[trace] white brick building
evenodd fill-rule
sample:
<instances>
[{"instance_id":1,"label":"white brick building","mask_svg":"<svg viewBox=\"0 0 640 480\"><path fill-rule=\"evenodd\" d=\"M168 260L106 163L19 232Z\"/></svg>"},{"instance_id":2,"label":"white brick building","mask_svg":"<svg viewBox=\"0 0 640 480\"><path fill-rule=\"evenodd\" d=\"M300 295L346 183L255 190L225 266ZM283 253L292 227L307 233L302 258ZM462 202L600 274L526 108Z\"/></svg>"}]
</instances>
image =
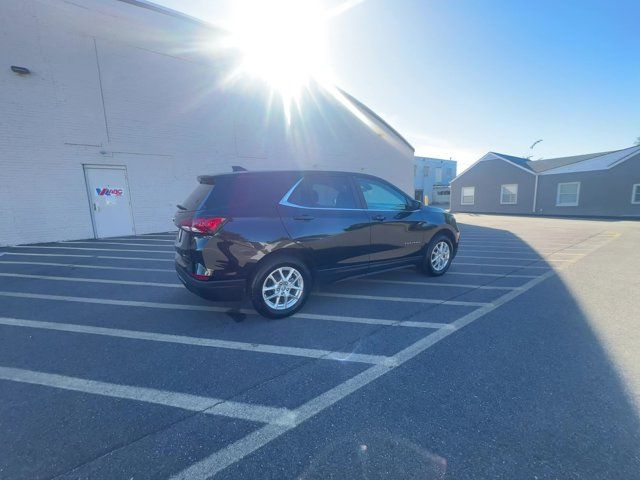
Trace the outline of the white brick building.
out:
<instances>
[{"instance_id":1,"label":"white brick building","mask_svg":"<svg viewBox=\"0 0 640 480\"><path fill-rule=\"evenodd\" d=\"M0 212L0 245L96 237L92 217L94 185L87 186L85 171L92 166L118 166L126 179L123 196L130 205L131 233L169 230L175 206L194 188L196 175L228 172L234 164L251 170L262 169L311 168L362 171L382 176L412 194L413 149L396 131L348 94L339 99L316 87L301 100L288 125L280 102L275 98L269 106L269 90L258 81L224 82L236 59L231 55L223 56L205 48L221 34L210 26L189 17L137 0L85 0L76 4L59 0L3 0L0 4ZM10 66L28 67L30 74L15 73Z\"/></svg>"}]
</instances>

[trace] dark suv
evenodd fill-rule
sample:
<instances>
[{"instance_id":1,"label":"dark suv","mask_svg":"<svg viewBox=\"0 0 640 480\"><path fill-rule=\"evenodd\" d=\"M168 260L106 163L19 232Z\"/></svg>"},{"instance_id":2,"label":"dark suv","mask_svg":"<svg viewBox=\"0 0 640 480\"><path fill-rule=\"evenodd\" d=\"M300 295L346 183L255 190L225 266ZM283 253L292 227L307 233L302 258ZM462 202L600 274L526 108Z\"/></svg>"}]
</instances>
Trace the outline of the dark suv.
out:
<instances>
[{"instance_id":1,"label":"dark suv","mask_svg":"<svg viewBox=\"0 0 640 480\"><path fill-rule=\"evenodd\" d=\"M308 297L313 283L330 281L413 264L419 265L426 274L437 276L446 273L457 250L460 234L453 216L437 208L423 206L386 181L370 175L341 172L306 171L261 171L198 177L199 185L177 211L174 221L179 228L175 244L176 251L175 264L178 276L189 290L207 299L219 300L238 299L248 292L256 309L263 315L273 318L288 316L300 309Z\"/></svg>"}]
</instances>

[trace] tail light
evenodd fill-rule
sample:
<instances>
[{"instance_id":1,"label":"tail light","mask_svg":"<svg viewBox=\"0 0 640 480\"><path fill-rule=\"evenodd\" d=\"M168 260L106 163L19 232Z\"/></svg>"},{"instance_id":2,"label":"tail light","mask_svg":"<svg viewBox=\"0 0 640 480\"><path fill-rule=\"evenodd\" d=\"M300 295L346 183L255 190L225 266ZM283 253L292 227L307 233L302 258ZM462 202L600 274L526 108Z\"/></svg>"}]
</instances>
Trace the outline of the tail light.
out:
<instances>
[{"instance_id":1,"label":"tail light","mask_svg":"<svg viewBox=\"0 0 640 480\"><path fill-rule=\"evenodd\" d=\"M211 274L198 274L189 272L190 275L194 278L198 280L204 281L205 280L209 280L211 276Z\"/></svg>"},{"instance_id":2,"label":"tail light","mask_svg":"<svg viewBox=\"0 0 640 480\"><path fill-rule=\"evenodd\" d=\"M179 227L187 231L199 234L208 235L214 235L220 228L227 219L222 217L216 217L196 216L194 217L185 219L180 221Z\"/></svg>"}]
</instances>

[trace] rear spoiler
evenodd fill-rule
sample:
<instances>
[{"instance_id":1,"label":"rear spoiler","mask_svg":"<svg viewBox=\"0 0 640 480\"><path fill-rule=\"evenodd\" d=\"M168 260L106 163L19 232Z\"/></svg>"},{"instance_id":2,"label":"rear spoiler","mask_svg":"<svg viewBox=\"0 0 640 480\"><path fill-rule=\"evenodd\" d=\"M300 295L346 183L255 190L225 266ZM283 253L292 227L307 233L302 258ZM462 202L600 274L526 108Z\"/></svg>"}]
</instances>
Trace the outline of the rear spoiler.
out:
<instances>
[{"instance_id":1,"label":"rear spoiler","mask_svg":"<svg viewBox=\"0 0 640 480\"><path fill-rule=\"evenodd\" d=\"M209 175L202 175L197 177L197 181L201 184L210 185L214 185L215 183L215 176Z\"/></svg>"},{"instance_id":2,"label":"rear spoiler","mask_svg":"<svg viewBox=\"0 0 640 480\"><path fill-rule=\"evenodd\" d=\"M214 185L215 181L215 176L209 175L202 175L197 177L197 179L200 184L213 185ZM247 172L248 170L243 167L239 166L232 166L232 170L234 173L237 172Z\"/></svg>"}]
</instances>

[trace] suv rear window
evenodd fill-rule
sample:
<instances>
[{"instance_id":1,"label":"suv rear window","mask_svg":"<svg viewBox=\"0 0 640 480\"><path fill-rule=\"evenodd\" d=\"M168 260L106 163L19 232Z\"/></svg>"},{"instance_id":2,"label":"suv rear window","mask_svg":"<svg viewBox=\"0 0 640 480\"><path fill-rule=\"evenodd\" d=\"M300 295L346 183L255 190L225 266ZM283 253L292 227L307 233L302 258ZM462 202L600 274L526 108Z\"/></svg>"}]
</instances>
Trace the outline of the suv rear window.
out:
<instances>
[{"instance_id":1,"label":"suv rear window","mask_svg":"<svg viewBox=\"0 0 640 480\"><path fill-rule=\"evenodd\" d=\"M180 203L180 206L189 211L197 210L214 187L214 185L206 184L199 184L184 202Z\"/></svg>"},{"instance_id":2,"label":"suv rear window","mask_svg":"<svg viewBox=\"0 0 640 480\"><path fill-rule=\"evenodd\" d=\"M207 177L206 184L199 184L196 188L182 205L187 210L198 210L217 211L221 210L227 215L266 215L274 213L278 202L295 181L299 178L298 174L287 172L253 172L237 174L225 174L213 177Z\"/></svg>"}]
</instances>

